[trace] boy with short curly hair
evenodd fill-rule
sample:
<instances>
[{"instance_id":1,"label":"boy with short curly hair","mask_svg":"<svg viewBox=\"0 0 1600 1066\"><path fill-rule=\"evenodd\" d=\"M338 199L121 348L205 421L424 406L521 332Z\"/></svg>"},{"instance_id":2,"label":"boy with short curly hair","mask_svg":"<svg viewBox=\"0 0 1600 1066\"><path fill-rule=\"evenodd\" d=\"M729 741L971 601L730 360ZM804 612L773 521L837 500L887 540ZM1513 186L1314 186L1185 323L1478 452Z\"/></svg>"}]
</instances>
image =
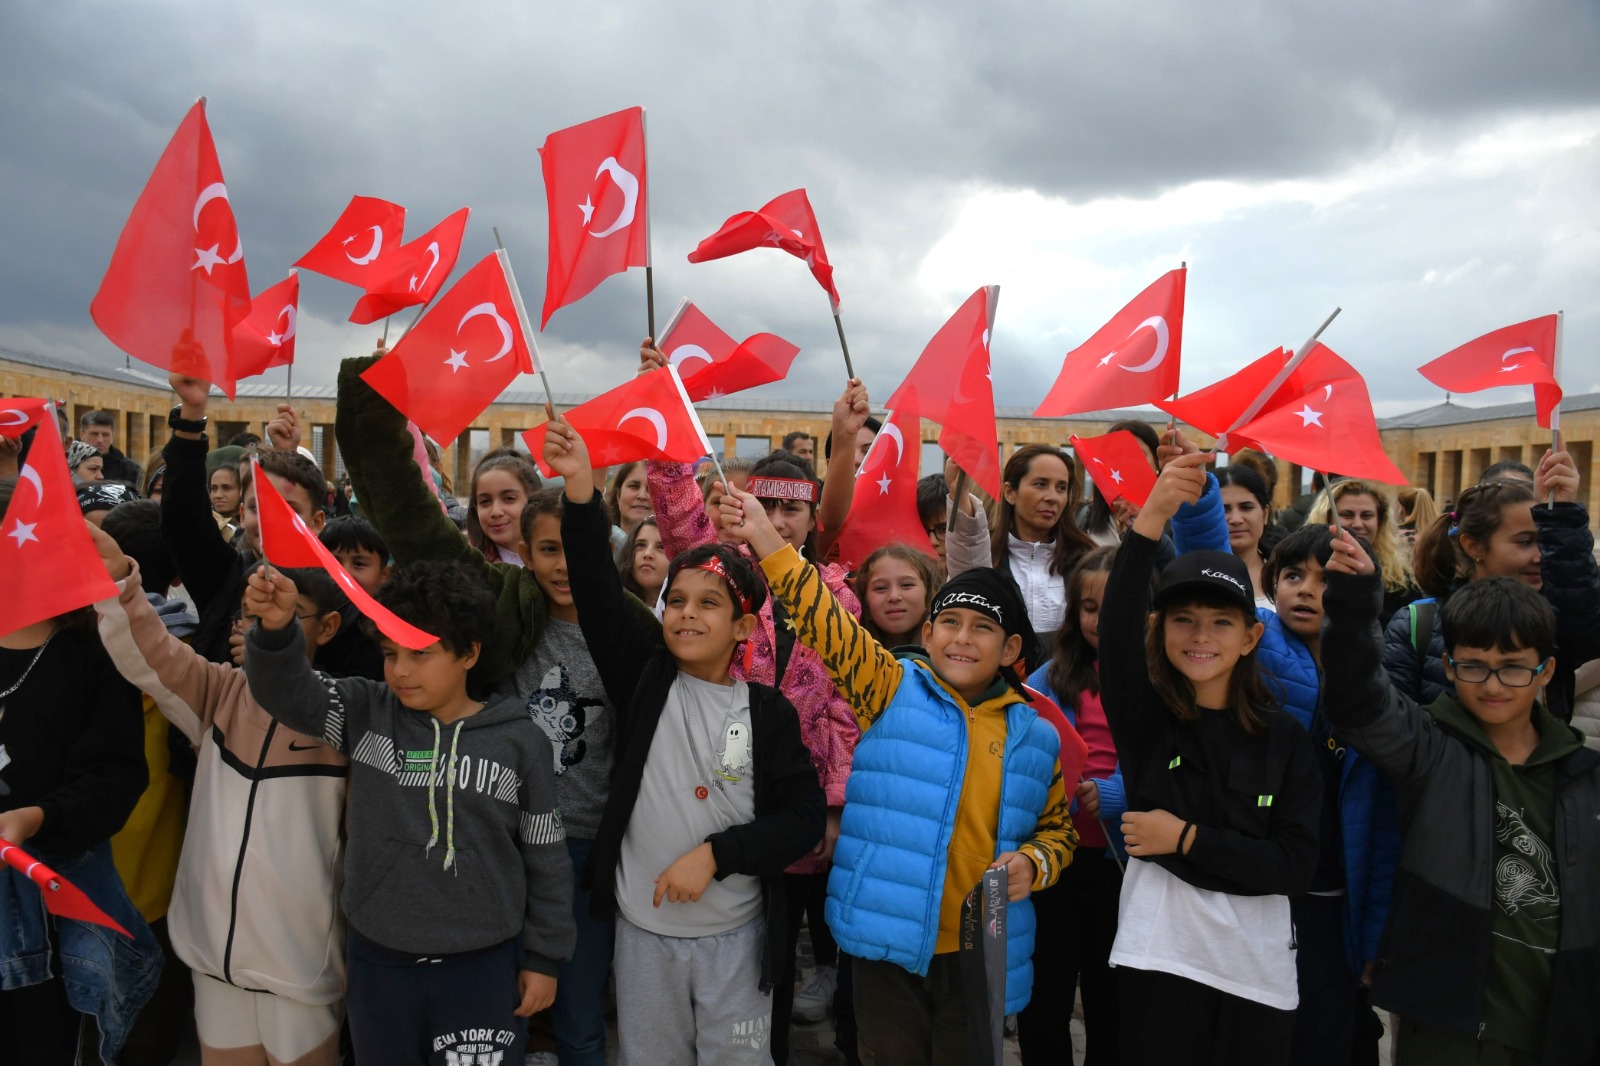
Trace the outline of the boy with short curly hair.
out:
<instances>
[{"instance_id":1,"label":"boy with short curly hair","mask_svg":"<svg viewBox=\"0 0 1600 1066\"><path fill-rule=\"evenodd\" d=\"M304 638L294 620L295 588L283 575L260 568L250 575L245 611L259 620L247 637L246 667L253 695L273 717L351 756L352 777L343 903L350 928L347 1005L358 1058L388 1064L428 1064L474 1055L520 1062L527 1032L524 1019L554 1001L557 968L572 952L571 877L560 812L555 803L550 743L514 697L478 702L467 691L467 673L476 662L493 622L493 598L471 572L456 564L414 563L381 589L377 600L401 619L440 638L417 651L382 636L385 682L328 678L311 670L301 647Z\"/></svg>"}]
</instances>

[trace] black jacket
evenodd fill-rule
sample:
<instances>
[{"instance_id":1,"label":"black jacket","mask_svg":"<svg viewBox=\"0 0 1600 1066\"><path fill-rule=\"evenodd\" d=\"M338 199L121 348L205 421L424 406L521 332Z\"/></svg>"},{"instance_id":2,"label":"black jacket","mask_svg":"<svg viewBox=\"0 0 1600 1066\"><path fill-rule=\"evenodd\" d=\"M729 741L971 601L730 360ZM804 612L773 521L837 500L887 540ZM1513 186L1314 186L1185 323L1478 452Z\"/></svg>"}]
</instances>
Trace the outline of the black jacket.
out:
<instances>
[{"instance_id":1,"label":"black jacket","mask_svg":"<svg viewBox=\"0 0 1600 1066\"><path fill-rule=\"evenodd\" d=\"M162 451L167 468L161 503L161 536L201 619L190 644L210 662L232 664L229 640L252 562L225 541L211 511L206 471L207 439L191 440L173 436ZM359 627L359 612L348 602L341 610L341 629L334 639L316 651L315 666L335 676L357 676L382 681L382 656L376 645Z\"/></svg>"},{"instance_id":2,"label":"black jacket","mask_svg":"<svg viewBox=\"0 0 1600 1066\"><path fill-rule=\"evenodd\" d=\"M1188 852L1149 859L1196 888L1245 895L1296 895L1309 891L1317 862L1323 783L1311 740L1293 716L1271 707L1259 710L1267 726L1263 735L1248 735L1225 713L1203 710L1197 720L1183 723L1168 709L1152 685L1144 653L1151 573L1158 543L1130 531L1119 548L1108 579L1099 621L1101 699L1121 763L1129 811L1165 810L1198 826Z\"/></svg>"},{"instance_id":3,"label":"black jacket","mask_svg":"<svg viewBox=\"0 0 1600 1066\"><path fill-rule=\"evenodd\" d=\"M146 491L143 482L143 467L124 454L114 446L110 446L103 455L102 471L105 479L123 481L132 484L141 495Z\"/></svg>"},{"instance_id":4,"label":"black jacket","mask_svg":"<svg viewBox=\"0 0 1600 1066\"><path fill-rule=\"evenodd\" d=\"M678 674L677 662L663 645L658 625L653 630L626 606L626 594L610 554L610 523L598 494L588 505L565 503L561 529L572 592L586 644L617 715L616 753L610 793L585 874L593 916L606 919L615 913L615 883L622 842L637 800L644 768L667 695ZM826 801L801 735L797 712L785 697L768 686L750 684L749 689L752 728L755 819L710 836L719 879L734 873L760 876L765 896L767 935L760 986L769 991L776 975L787 973L787 936L783 870L816 845L824 833Z\"/></svg>"},{"instance_id":5,"label":"black jacket","mask_svg":"<svg viewBox=\"0 0 1600 1066\"><path fill-rule=\"evenodd\" d=\"M1492 906L1495 870L1493 771L1488 754L1428 713L1390 681L1383 664L1383 640L1377 624L1382 580L1330 573L1323 597L1327 620L1322 639L1324 661L1342 664L1325 675L1324 710L1343 740L1391 776L1399 794L1403 846L1388 921L1375 966L1371 1002L1401 1016L1465 1034L1480 1034L1493 947ZM1552 1066L1600 1064L1600 782L1600 753L1580 747L1557 763L1555 852L1561 892L1560 935L1552 972L1542 1063Z\"/></svg>"},{"instance_id":6,"label":"black jacket","mask_svg":"<svg viewBox=\"0 0 1600 1066\"><path fill-rule=\"evenodd\" d=\"M1571 719L1577 667L1600 656L1600 571L1593 556L1594 543L1585 507L1576 503L1536 504L1531 511L1537 528L1541 560L1542 594L1557 614L1556 666L1546 696L1550 710L1565 722ZM1453 691L1443 664L1445 649L1439 610L1435 610L1425 655L1419 655L1411 638L1412 613L1400 608L1389 621L1385 630L1384 664L1396 688L1418 704L1426 707L1442 694Z\"/></svg>"}]
</instances>

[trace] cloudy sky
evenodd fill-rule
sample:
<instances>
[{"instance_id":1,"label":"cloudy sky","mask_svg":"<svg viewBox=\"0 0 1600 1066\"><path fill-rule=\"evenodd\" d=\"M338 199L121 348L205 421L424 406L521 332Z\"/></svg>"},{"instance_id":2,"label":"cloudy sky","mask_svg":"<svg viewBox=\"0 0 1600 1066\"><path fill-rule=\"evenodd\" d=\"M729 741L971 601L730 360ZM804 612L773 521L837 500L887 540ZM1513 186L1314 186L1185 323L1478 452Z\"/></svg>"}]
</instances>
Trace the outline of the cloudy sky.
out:
<instances>
[{"instance_id":1,"label":"cloudy sky","mask_svg":"<svg viewBox=\"0 0 1600 1066\"><path fill-rule=\"evenodd\" d=\"M1296 0L1082 2L711 4L275 0L256 4L57 0L0 7L0 346L110 365L122 358L91 324L87 310L127 212L184 112L203 93L256 288L280 278L357 192L404 203L413 235L463 204L474 208L459 271L490 249L500 227L531 308L542 302L547 219L536 149L550 131L637 103L648 108L658 317L686 294L731 334L776 331L804 348L789 380L751 395L823 401L837 394L844 375L826 299L799 261L772 250L695 266L684 255L727 217L798 185L808 188L834 265L855 364L875 398L885 399L936 328L980 284L1003 286L993 345L997 402L1033 406L1063 357L1153 278L1186 259L1190 266L1182 390L1197 388L1273 347L1298 343L1337 304L1345 311L1324 339L1365 373L1383 415L1438 401L1416 365L1496 326L1565 308L1567 391L1600 389L1600 7L1591 0L1415 0L1334 5ZM643 272L631 271L555 315L540 342L557 390L596 391L630 373L645 325ZM369 348L374 330L345 323L358 290L304 274L297 380L331 383L338 358ZM1524 398L1511 389L1467 400L1471 404Z\"/></svg>"}]
</instances>

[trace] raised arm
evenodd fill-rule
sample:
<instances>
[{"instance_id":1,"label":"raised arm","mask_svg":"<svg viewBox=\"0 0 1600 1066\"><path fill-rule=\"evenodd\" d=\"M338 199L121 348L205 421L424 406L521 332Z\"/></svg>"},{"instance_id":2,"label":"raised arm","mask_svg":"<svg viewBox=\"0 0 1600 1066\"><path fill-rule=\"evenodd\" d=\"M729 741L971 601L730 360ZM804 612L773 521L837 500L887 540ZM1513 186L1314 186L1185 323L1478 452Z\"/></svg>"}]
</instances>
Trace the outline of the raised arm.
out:
<instances>
[{"instance_id":1,"label":"raised arm","mask_svg":"<svg viewBox=\"0 0 1600 1066\"><path fill-rule=\"evenodd\" d=\"M227 588L240 554L225 541L212 514L205 462L209 447L206 434L174 430L162 453L166 466L161 503L161 532L163 540L198 611L202 612ZM180 418L198 421L207 417L209 384L173 373L168 380L181 402Z\"/></svg>"},{"instance_id":2,"label":"raised arm","mask_svg":"<svg viewBox=\"0 0 1600 1066\"><path fill-rule=\"evenodd\" d=\"M833 408L831 449L819 504L816 549L817 559L825 559L847 516L852 502L856 470L854 458L856 438L870 414L870 401L860 379L851 378Z\"/></svg>"},{"instance_id":3,"label":"raised arm","mask_svg":"<svg viewBox=\"0 0 1600 1066\"><path fill-rule=\"evenodd\" d=\"M795 627L798 640L817 652L839 691L852 708L863 732L886 710L898 686L903 668L828 588L817 568L805 562L772 526L760 501L751 494L735 490L721 499L724 528L748 546L759 559L773 595L782 603Z\"/></svg>"}]
</instances>

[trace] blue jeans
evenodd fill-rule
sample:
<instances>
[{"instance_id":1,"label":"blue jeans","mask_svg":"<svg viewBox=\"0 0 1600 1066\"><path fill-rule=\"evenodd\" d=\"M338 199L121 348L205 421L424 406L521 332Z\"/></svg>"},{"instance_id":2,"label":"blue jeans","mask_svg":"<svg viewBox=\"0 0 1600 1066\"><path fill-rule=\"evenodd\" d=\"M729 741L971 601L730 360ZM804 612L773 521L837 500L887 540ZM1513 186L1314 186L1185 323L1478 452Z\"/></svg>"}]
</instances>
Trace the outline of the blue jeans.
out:
<instances>
[{"instance_id":1,"label":"blue jeans","mask_svg":"<svg viewBox=\"0 0 1600 1066\"><path fill-rule=\"evenodd\" d=\"M573 957L559 971L553 1019L561 1066L604 1066L607 1040L605 1009L615 936L615 920L596 920L589 913L590 893L580 884L594 841L568 836L566 841L574 876L573 906L577 935Z\"/></svg>"}]
</instances>

